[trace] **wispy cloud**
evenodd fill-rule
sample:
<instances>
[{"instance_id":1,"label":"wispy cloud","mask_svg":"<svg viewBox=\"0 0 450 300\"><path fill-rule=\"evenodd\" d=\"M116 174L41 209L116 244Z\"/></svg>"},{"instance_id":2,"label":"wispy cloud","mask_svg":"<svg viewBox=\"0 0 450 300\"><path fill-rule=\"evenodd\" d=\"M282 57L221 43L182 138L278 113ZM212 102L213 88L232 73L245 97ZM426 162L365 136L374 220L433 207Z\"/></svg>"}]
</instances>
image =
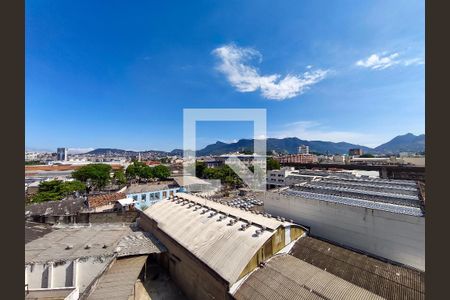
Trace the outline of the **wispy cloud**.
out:
<instances>
[{"instance_id":1,"label":"wispy cloud","mask_svg":"<svg viewBox=\"0 0 450 300\"><path fill-rule=\"evenodd\" d=\"M419 58L415 58L403 59L400 58L400 54L398 53L386 54L385 52L380 54L374 54L370 55L367 59L362 60L358 60L356 63L357 66L368 68L375 70L381 70L397 65L409 66L411 65L424 64L423 59Z\"/></svg>"},{"instance_id":2,"label":"wispy cloud","mask_svg":"<svg viewBox=\"0 0 450 300\"><path fill-rule=\"evenodd\" d=\"M220 59L217 69L225 75L230 83L240 92L253 92L260 89L261 93L264 98L276 100L283 100L295 97L301 94L310 87L322 80L326 77L328 71L320 69L305 72L302 74L289 74L282 78L280 74L264 75L260 75L257 68L249 64L250 60L257 58L260 63L262 60L262 56L257 50L250 48L240 48L233 44L230 44L214 49L212 53Z\"/></svg>"},{"instance_id":3,"label":"wispy cloud","mask_svg":"<svg viewBox=\"0 0 450 300\"><path fill-rule=\"evenodd\" d=\"M305 140L315 140L335 142L345 142L371 147L375 147L389 140L390 138L386 136L378 136L371 134L352 131L348 131L330 130L317 121L300 121L286 124L279 130L269 133L269 136L277 138L296 137Z\"/></svg>"}]
</instances>

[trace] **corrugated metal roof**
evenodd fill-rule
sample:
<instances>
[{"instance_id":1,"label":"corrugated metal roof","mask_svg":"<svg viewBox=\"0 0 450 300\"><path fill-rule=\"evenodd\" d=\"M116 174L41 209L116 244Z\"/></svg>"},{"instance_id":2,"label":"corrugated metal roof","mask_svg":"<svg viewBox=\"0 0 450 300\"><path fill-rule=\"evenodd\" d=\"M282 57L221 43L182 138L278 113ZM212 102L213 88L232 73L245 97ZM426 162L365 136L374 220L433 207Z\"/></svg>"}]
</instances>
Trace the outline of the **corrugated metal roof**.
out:
<instances>
[{"instance_id":1,"label":"corrugated metal roof","mask_svg":"<svg viewBox=\"0 0 450 300\"><path fill-rule=\"evenodd\" d=\"M187 205L187 201L161 201L151 206L144 212L147 216L156 221L160 229L188 250L231 284L235 282L252 257L274 233L273 229L283 225L282 222L256 215L197 197L190 195L182 194L182 197L193 201ZM230 221L236 217L225 216L229 214L237 215L254 223L245 230L240 230L241 226L248 222L238 221L230 226ZM255 231L261 228L254 224L258 224L268 227L260 234L256 236ZM208 205L210 209L198 206L199 203Z\"/></svg>"},{"instance_id":2,"label":"corrugated metal roof","mask_svg":"<svg viewBox=\"0 0 450 300\"><path fill-rule=\"evenodd\" d=\"M87 227L73 227L63 228L49 233L40 238L33 241L25 245L25 263L43 262L54 261L53 262L70 260L87 257L110 257L114 255L115 248L123 235L129 231L129 227L121 226L98 226Z\"/></svg>"},{"instance_id":3,"label":"corrugated metal roof","mask_svg":"<svg viewBox=\"0 0 450 300\"><path fill-rule=\"evenodd\" d=\"M116 260L112 266L100 279L95 289L88 298L90 300L128 300L133 292L134 285L144 265L148 255L141 255L143 256L138 256L120 259Z\"/></svg>"},{"instance_id":4,"label":"corrugated metal roof","mask_svg":"<svg viewBox=\"0 0 450 300\"><path fill-rule=\"evenodd\" d=\"M319 192L315 191L313 192L297 190L289 188L281 191L281 194L309 199L335 203L346 205L366 208L386 211L394 213L409 215L414 216L423 216L423 211L418 207L414 207L382 202L378 202L370 200L364 200L356 198L347 197L330 194L323 194Z\"/></svg>"},{"instance_id":5,"label":"corrugated metal roof","mask_svg":"<svg viewBox=\"0 0 450 300\"><path fill-rule=\"evenodd\" d=\"M242 210L237 208L224 205L217 202L212 201L189 194L185 193L178 193L175 195L179 198L185 199L221 212L226 214L227 213L231 216L237 217L243 220L246 220L259 225L264 226L270 229L274 230L280 226L284 224L291 224L289 223L279 221L275 218L271 218L263 216L264 215L253 214L247 211Z\"/></svg>"},{"instance_id":6,"label":"corrugated metal roof","mask_svg":"<svg viewBox=\"0 0 450 300\"><path fill-rule=\"evenodd\" d=\"M302 260L352 283L387 299L425 299L425 273L404 267L393 265L341 247L310 237L303 237L297 241L290 253L292 255Z\"/></svg>"},{"instance_id":7,"label":"corrugated metal roof","mask_svg":"<svg viewBox=\"0 0 450 300\"><path fill-rule=\"evenodd\" d=\"M167 251L164 245L154 237L151 233L147 232L138 231L134 231L122 237L117 247L118 253L118 257L130 256L135 255L140 255L154 253L159 253Z\"/></svg>"},{"instance_id":8,"label":"corrugated metal roof","mask_svg":"<svg viewBox=\"0 0 450 300\"><path fill-rule=\"evenodd\" d=\"M54 262L72 260L79 258L93 257L102 258L112 257L116 255L120 257L124 256L155 253L159 253L165 250L164 246L159 243L150 233L135 231L128 226L114 225L95 225L87 227L80 227L72 226L58 229L30 242L25 245L25 263L35 263L39 262L44 263L50 261Z\"/></svg>"},{"instance_id":9,"label":"corrugated metal roof","mask_svg":"<svg viewBox=\"0 0 450 300\"><path fill-rule=\"evenodd\" d=\"M282 300L305 299L383 299L383 298L325 271L294 257L290 255L279 255L268 260L265 266L258 269L249 276L235 292L234 297L238 300Z\"/></svg>"}]
</instances>

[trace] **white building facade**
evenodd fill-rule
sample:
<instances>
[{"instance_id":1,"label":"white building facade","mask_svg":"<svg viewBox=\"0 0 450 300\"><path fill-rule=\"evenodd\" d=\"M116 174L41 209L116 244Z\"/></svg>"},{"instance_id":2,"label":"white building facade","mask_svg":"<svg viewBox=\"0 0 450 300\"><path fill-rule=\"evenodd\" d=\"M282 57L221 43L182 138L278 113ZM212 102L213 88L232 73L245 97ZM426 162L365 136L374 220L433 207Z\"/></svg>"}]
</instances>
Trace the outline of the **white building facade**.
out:
<instances>
[{"instance_id":1,"label":"white building facade","mask_svg":"<svg viewBox=\"0 0 450 300\"><path fill-rule=\"evenodd\" d=\"M342 204L330 201L324 201L297 196L287 195L283 193L267 192L262 198L265 210L272 215L284 217L304 226L309 227L311 235L326 239L350 248L356 249L361 251L424 271L425 267L425 217L417 215L411 215Z\"/></svg>"}]
</instances>

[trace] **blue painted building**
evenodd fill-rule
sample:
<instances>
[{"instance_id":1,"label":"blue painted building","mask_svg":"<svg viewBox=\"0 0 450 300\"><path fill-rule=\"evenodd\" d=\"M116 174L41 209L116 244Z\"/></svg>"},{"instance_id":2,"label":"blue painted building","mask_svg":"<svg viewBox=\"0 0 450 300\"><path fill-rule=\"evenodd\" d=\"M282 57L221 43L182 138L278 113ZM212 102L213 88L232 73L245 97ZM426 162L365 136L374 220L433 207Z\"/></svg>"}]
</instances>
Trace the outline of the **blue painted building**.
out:
<instances>
[{"instance_id":1,"label":"blue painted building","mask_svg":"<svg viewBox=\"0 0 450 300\"><path fill-rule=\"evenodd\" d=\"M137 184L129 186L124 192L127 198L133 199L133 204L135 208L140 209L148 207L162 200L169 199L170 196L174 195L178 192L183 190L176 182L172 181L166 181L162 182L155 182L144 184Z\"/></svg>"}]
</instances>

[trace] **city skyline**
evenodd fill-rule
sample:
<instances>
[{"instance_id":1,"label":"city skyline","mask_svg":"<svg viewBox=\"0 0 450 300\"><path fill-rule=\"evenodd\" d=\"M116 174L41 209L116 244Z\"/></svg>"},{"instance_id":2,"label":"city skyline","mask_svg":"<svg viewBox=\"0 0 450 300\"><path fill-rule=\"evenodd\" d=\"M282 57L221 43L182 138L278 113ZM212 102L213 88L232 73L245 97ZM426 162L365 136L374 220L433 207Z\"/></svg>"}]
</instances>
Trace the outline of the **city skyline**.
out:
<instances>
[{"instance_id":1,"label":"city skyline","mask_svg":"<svg viewBox=\"0 0 450 300\"><path fill-rule=\"evenodd\" d=\"M425 130L424 63L424 3L418 1L365 3L345 2L331 4L319 1L312 3L287 2L282 4L252 1L244 3L211 4L203 2L188 5L181 3L174 8L164 3L129 6L114 3L106 7L93 3L57 3L29 2L26 9L26 145L30 148L56 149L61 146L72 148L100 148L104 147L141 150L171 150L182 146L182 108L267 108L268 137L296 137L306 140L342 141L374 147L405 133L423 134ZM245 123L206 122L198 126L198 148L219 140L226 142L251 137L252 125Z\"/></svg>"}]
</instances>

